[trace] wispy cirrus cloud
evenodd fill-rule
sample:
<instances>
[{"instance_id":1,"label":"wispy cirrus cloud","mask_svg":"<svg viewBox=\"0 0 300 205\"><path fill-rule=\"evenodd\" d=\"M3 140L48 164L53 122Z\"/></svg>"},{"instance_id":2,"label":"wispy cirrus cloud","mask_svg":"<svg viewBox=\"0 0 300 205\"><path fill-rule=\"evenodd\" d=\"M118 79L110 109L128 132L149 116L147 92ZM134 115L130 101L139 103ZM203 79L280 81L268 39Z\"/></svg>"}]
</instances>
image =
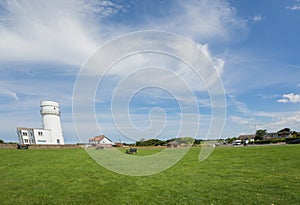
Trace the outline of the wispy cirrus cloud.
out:
<instances>
[{"instance_id":1,"label":"wispy cirrus cloud","mask_svg":"<svg viewBox=\"0 0 300 205\"><path fill-rule=\"evenodd\" d=\"M232 115L231 117L230 115L230 120L233 122L240 124L248 124L246 125L250 124L254 124L254 122L253 118L248 118L237 116Z\"/></svg>"},{"instance_id":2,"label":"wispy cirrus cloud","mask_svg":"<svg viewBox=\"0 0 300 205\"><path fill-rule=\"evenodd\" d=\"M86 1L82 0L70 1L41 1L35 0L29 1L21 0L19 1L2 1L0 4L1 11L0 18L0 61L32 61L57 62L65 64L77 65L81 65L90 53L98 46L101 41L101 36L99 33L104 30L102 26L97 24L98 20L114 14L124 8L109 1Z\"/></svg>"},{"instance_id":3,"label":"wispy cirrus cloud","mask_svg":"<svg viewBox=\"0 0 300 205\"><path fill-rule=\"evenodd\" d=\"M8 89L2 89L4 88L1 89L0 87L0 96L3 95L1 96L6 96L15 100L19 100L19 98L16 92L13 91Z\"/></svg>"},{"instance_id":4,"label":"wispy cirrus cloud","mask_svg":"<svg viewBox=\"0 0 300 205\"><path fill-rule=\"evenodd\" d=\"M229 40L235 37L235 32L239 31L240 35L244 32L247 26L245 21L237 17L235 8L230 5L227 1L220 0L212 1L204 0L200 1L194 0L188 1L175 1L171 9L173 12L169 15L163 16L163 17L153 21L149 24L163 29L181 34L190 37L194 39L208 40L215 39Z\"/></svg>"},{"instance_id":5,"label":"wispy cirrus cloud","mask_svg":"<svg viewBox=\"0 0 300 205\"><path fill-rule=\"evenodd\" d=\"M232 95L227 95L229 98L232 105L236 107L237 110L241 113L246 115L251 114L250 110L248 108L247 104L236 99L236 96Z\"/></svg>"},{"instance_id":6,"label":"wispy cirrus cloud","mask_svg":"<svg viewBox=\"0 0 300 205\"><path fill-rule=\"evenodd\" d=\"M110 1L86 1L82 0L70 1L58 1L58 0L43 2L35 0L31 1L19 0L21 1L2 1L0 4L0 42L1 46L0 51L0 61L32 61L55 62L80 66L88 56L100 45L109 38L129 31L145 29L162 29L168 31L175 32L196 39L206 40L215 38L224 39L229 39L236 29L243 30L246 26L245 22L237 17L235 10L230 4L222 0L218 0L213 2L207 1L197 1L193 0L184 2L180 1L174 1L174 12L157 19L149 13L143 15L147 15L152 20L146 20L141 24L125 27L116 22L108 24L104 21L109 17L124 12L131 8L125 4L120 4ZM224 64L224 60L212 58L219 65L218 68L222 68ZM202 48L209 47L205 44ZM157 8L162 10L165 8Z\"/></svg>"}]
</instances>

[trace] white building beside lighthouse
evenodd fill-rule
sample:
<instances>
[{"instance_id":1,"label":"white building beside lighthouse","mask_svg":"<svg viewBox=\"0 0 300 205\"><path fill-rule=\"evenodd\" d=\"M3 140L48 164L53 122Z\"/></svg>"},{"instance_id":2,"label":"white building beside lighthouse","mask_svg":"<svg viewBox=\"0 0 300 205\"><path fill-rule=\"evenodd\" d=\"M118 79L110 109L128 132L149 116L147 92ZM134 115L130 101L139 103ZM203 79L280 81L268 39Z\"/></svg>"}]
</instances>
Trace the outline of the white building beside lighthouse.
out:
<instances>
[{"instance_id":1,"label":"white building beside lighthouse","mask_svg":"<svg viewBox=\"0 0 300 205\"><path fill-rule=\"evenodd\" d=\"M64 138L62 133L62 129L60 119L60 112L59 105L57 102L51 101L41 101L40 106L41 106L41 110L40 112L42 116L43 126L43 128L27 128L17 127L17 132L20 144L59 144L64 145Z\"/></svg>"}]
</instances>

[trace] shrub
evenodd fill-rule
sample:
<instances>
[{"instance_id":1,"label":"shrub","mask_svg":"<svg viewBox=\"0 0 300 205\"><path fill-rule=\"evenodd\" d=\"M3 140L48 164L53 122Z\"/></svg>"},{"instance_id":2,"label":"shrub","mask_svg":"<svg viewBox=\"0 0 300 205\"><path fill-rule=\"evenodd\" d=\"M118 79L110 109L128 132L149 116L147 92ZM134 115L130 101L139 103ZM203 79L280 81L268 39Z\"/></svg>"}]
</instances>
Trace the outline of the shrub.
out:
<instances>
[{"instance_id":1,"label":"shrub","mask_svg":"<svg viewBox=\"0 0 300 205\"><path fill-rule=\"evenodd\" d=\"M284 142L287 140L284 138L275 138L277 139L273 139L261 140L255 141L255 144L266 144L275 143Z\"/></svg>"}]
</instances>

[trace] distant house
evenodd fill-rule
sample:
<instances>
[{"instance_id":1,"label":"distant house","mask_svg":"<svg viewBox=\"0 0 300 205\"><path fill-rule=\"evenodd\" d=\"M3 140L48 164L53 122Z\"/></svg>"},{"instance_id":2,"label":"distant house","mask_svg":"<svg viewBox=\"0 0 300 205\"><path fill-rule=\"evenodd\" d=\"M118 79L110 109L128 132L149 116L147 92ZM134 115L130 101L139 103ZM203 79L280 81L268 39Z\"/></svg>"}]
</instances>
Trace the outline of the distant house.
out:
<instances>
[{"instance_id":1,"label":"distant house","mask_svg":"<svg viewBox=\"0 0 300 205\"><path fill-rule=\"evenodd\" d=\"M281 130L280 130L277 132L278 138L287 138L292 136L292 132L291 132L290 128L285 128Z\"/></svg>"},{"instance_id":2,"label":"distant house","mask_svg":"<svg viewBox=\"0 0 300 205\"><path fill-rule=\"evenodd\" d=\"M120 142L115 142L114 145L116 147L124 147L124 145Z\"/></svg>"},{"instance_id":3,"label":"distant house","mask_svg":"<svg viewBox=\"0 0 300 205\"><path fill-rule=\"evenodd\" d=\"M288 138L292 136L292 132L291 132L290 128L285 128L276 132L268 133L262 137L264 138L262 139L267 139L282 138Z\"/></svg>"},{"instance_id":4,"label":"distant house","mask_svg":"<svg viewBox=\"0 0 300 205\"><path fill-rule=\"evenodd\" d=\"M97 147L98 148L108 148L112 147L113 143L112 142L109 138L105 137L105 135L100 135L89 139L89 144Z\"/></svg>"},{"instance_id":5,"label":"distant house","mask_svg":"<svg viewBox=\"0 0 300 205\"><path fill-rule=\"evenodd\" d=\"M254 139L255 138L255 134L244 134L246 135L241 135L237 138L240 140L244 140L249 139L247 140Z\"/></svg>"},{"instance_id":6,"label":"distant house","mask_svg":"<svg viewBox=\"0 0 300 205\"><path fill-rule=\"evenodd\" d=\"M176 141L172 141L168 143L167 144L167 148L179 148L180 147L180 143Z\"/></svg>"}]
</instances>

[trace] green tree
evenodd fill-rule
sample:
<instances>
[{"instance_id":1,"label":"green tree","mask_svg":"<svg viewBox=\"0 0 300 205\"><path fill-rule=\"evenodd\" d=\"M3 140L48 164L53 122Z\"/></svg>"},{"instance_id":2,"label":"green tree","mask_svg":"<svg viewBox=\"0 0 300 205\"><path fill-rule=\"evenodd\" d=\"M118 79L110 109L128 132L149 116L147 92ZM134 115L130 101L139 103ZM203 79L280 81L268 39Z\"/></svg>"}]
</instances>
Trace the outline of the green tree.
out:
<instances>
[{"instance_id":1,"label":"green tree","mask_svg":"<svg viewBox=\"0 0 300 205\"><path fill-rule=\"evenodd\" d=\"M236 137L232 137L234 138L227 138L226 140L228 144L232 144L234 140L235 140L239 139Z\"/></svg>"},{"instance_id":2,"label":"green tree","mask_svg":"<svg viewBox=\"0 0 300 205\"><path fill-rule=\"evenodd\" d=\"M136 146L157 146L166 144L166 142L162 140L156 139L152 139L144 140L142 139L141 141L137 141L136 144Z\"/></svg>"},{"instance_id":3,"label":"green tree","mask_svg":"<svg viewBox=\"0 0 300 205\"><path fill-rule=\"evenodd\" d=\"M0 139L0 143L4 143L4 140Z\"/></svg>"},{"instance_id":4,"label":"green tree","mask_svg":"<svg viewBox=\"0 0 300 205\"><path fill-rule=\"evenodd\" d=\"M296 138L297 137L299 136L297 132L295 131L292 132L292 137Z\"/></svg>"},{"instance_id":5,"label":"green tree","mask_svg":"<svg viewBox=\"0 0 300 205\"><path fill-rule=\"evenodd\" d=\"M264 135L268 134L267 133L267 130L263 130L261 129L262 130L257 130L255 136L255 140L262 140Z\"/></svg>"},{"instance_id":6,"label":"green tree","mask_svg":"<svg viewBox=\"0 0 300 205\"><path fill-rule=\"evenodd\" d=\"M203 141L202 139L195 139L194 144L197 145L201 144Z\"/></svg>"}]
</instances>

